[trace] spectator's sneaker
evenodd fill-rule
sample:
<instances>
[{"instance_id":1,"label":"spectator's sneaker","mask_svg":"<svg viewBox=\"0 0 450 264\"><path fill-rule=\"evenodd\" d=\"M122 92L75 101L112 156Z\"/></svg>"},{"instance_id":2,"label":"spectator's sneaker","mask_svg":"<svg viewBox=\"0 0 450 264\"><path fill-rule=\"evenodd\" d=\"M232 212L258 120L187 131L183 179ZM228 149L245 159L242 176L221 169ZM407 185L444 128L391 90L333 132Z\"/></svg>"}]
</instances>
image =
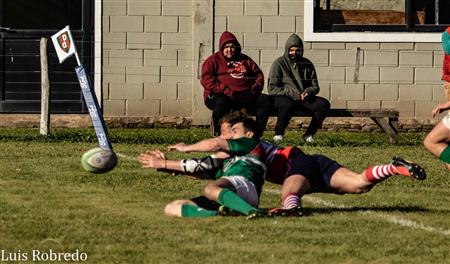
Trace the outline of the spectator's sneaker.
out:
<instances>
[{"instance_id":1,"label":"spectator's sneaker","mask_svg":"<svg viewBox=\"0 0 450 264\"><path fill-rule=\"evenodd\" d=\"M246 219L249 220L255 219L258 218L262 218L271 217L271 215L269 214L267 209L261 209L261 208L249 213Z\"/></svg>"},{"instance_id":2,"label":"spectator's sneaker","mask_svg":"<svg viewBox=\"0 0 450 264\"><path fill-rule=\"evenodd\" d=\"M310 143L314 143L315 141L313 136L311 135L306 135L304 138L305 142Z\"/></svg>"},{"instance_id":3,"label":"spectator's sneaker","mask_svg":"<svg viewBox=\"0 0 450 264\"><path fill-rule=\"evenodd\" d=\"M303 216L303 209L300 205L298 206L287 209L281 208L273 208L269 210L269 215L272 216Z\"/></svg>"},{"instance_id":4,"label":"spectator's sneaker","mask_svg":"<svg viewBox=\"0 0 450 264\"><path fill-rule=\"evenodd\" d=\"M218 213L219 216L242 216L242 214L229 208L224 206L225 205L221 205L219 208Z\"/></svg>"},{"instance_id":5,"label":"spectator's sneaker","mask_svg":"<svg viewBox=\"0 0 450 264\"><path fill-rule=\"evenodd\" d=\"M275 142L281 142L283 139L283 135L275 135L273 139Z\"/></svg>"},{"instance_id":6,"label":"spectator's sneaker","mask_svg":"<svg viewBox=\"0 0 450 264\"><path fill-rule=\"evenodd\" d=\"M407 161L397 156L396 155L391 163L391 164L395 166L399 172L401 174L405 176L411 177L415 179L421 180L425 180L426 178L426 173L424 169L417 164L413 163L414 162ZM404 170L400 169L404 168Z\"/></svg>"}]
</instances>

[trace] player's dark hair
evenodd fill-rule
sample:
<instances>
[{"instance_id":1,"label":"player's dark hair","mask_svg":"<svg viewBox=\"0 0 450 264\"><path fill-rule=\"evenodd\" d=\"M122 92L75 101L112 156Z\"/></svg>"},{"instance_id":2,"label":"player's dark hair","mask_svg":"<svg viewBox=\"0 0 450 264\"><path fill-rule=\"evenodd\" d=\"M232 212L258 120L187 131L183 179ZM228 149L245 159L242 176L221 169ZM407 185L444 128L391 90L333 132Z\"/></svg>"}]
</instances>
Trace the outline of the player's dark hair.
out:
<instances>
[{"instance_id":1,"label":"player's dark hair","mask_svg":"<svg viewBox=\"0 0 450 264\"><path fill-rule=\"evenodd\" d=\"M237 116L230 120L230 124L234 125L234 124L238 123L242 123L245 132L249 132L247 131L253 132L253 138L259 140L261 135L258 124L257 123L254 119L247 116Z\"/></svg>"},{"instance_id":2,"label":"player's dark hair","mask_svg":"<svg viewBox=\"0 0 450 264\"><path fill-rule=\"evenodd\" d=\"M233 124L233 120L245 117L247 117L247 114L245 110L239 110L237 111L229 112L219 120L219 124L221 125L225 123L229 123L232 125L237 122L234 122Z\"/></svg>"}]
</instances>

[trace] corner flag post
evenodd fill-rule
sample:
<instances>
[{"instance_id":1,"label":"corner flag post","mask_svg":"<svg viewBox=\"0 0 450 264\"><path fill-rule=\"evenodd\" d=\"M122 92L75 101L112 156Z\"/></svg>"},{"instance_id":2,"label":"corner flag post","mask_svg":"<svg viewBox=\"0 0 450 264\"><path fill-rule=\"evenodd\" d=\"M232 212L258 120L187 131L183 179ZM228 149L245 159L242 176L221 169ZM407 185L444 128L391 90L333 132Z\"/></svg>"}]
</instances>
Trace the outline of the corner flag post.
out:
<instances>
[{"instance_id":1,"label":"corner flag post","mask_svg":"<svg viewBox=\"0 0 450 264\"><path fill-rule=\"evenodd\" d=\"M100 108L97 99L95 98L91 82L88 75L87 75L84 67L81 63L79 59L69 26L67 26L55 34L51 38L60 62L61 63L70 56L75 55L76 60L78 65L75 69L85 102L97 137L101 149L112 151L112 146L110 142L103 117L100 111Z\"/></svg>"}]
</instances>

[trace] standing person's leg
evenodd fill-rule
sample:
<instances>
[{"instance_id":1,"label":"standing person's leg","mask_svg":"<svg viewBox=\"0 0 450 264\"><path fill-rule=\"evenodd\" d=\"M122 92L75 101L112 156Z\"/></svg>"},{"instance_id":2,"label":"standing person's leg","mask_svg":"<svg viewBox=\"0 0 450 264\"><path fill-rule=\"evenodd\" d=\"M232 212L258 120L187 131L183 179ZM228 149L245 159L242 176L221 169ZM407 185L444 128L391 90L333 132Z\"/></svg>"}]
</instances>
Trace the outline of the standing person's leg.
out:
<instances>
[{"instance_id":1,"label":"standing person's leg","mask_svg":"<svg viewBox=\"0 0 450 264\"><path fill-rule=\"evenodd\" d=\"M276 109L277 113L277 120L275 128L275 135L278 135L283 136L288 125L292 117L292 110L293 112L295 101L290 98L286 96L274 96L274 108Z\"/></svg>"},{"instance_id":2,"label":"standing person's leg","mask_svg":"<svg viewBox=\"0 0 450 264\"><path fill-rule=\"evenodd\" d=\"M259 95L256 101L256 105L254 106L254 110L256 117L256 121L258 125L261 135L262 136L265 129L271 112L273 107L273 97L265 94L260 94L262 95Z\"/></svg>"},{"instance_id":3,"label":"standing person's leg","mask_svg":"<svg viewBox=\"0 0 450 264\"><path fill-rule=\"evenodd\" d=\"M446 143L450 141L450 114L447 114L442 121L437 124L428 134L423 142L428 151L429 151L441 160L445 162L448 170L450 171L450 147L448 143Z\"/></svg>"},{"instance_id":4,"label":"standing person's leg","mask_svg":"<svg viewBox=\"0 0 450 264\"><path fill-rule=\"evenodd\" d=\"M225 95L221 94L218 94L206 99L205 104L211 111L212 109L212 116L214 128L214 133L218 135L220 135L220 127L219 120L230 111L233 107L234 106L233 101L231 98Z\"/></svg>"},{"instance_id":5,"label":"standing person's leg","mask_svg":"<svg viewBox=\"0 0 450 264\"><path fill-rule=\"evenodd\" d=\"M312 113L312 118L310 123L306 131L305 130L304 138L315 135L318 129L322 127L322 124L326 117L330 109L330 103L327 99L317 96L312 96L311 98L307 98L296 107L298 107Z\"/></svg>"}]
</instances>

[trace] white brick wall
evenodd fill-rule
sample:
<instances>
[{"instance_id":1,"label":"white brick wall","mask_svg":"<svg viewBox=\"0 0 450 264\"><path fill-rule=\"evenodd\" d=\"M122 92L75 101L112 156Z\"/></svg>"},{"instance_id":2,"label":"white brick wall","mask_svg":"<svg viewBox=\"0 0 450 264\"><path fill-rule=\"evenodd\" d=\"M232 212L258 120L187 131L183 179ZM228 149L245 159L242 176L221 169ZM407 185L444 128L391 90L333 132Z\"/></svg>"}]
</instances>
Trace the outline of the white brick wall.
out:
<instances>
[{"instance_id":1,"label":"white brick wall","mask_svg":"<svg viewBox=\"0 0 450 264\"><path fill-rule=\"evenodd\" d=\"M217 48L219 36L226 29L235 34L243 46L243 51L259 63L267 79L271 63L284 52L285 41L291 33L296 32L302 37L304 0L215 0L215 17L209 12L196 12L193 0L153 0L149 1L135 0L103 0L103 83L105 115L118 116L144 116L148 115L195 116L193 112L201 110L203 115L207 115L203 105L193 106L194 97L202 93L193 89L201 89L195 70L210 53L206 47L199 53L199 47L193 45L195 28L199 21L209 20L214 22L215 27L209 38L209 43ZM399 43L305 42L305 56L313 62L317 69L321 91L320 95L330 99L333 107L393 107L399 109L401 118L429 118L429 106L442 101L443 91L440 79L443 54L439 43ZM204 6L214 1L202 1ZM208 36L208 32L202 32L202 36Z\"/></svg>"},{"instance_id":2,"label":"white brick wall","mask_svg":"<svg viewBox=\"0 0 450 264\"><path fill-rule=\"evenodd\" d=\"M192 110L188 106L190 92L186 94L184 82L192 87L192 72L191 68L192 60L192 2L185 0L153 0L149 1L137 0L105 0L103 8L103 72L104 110L105 116L126 116L171 115L170 109L176 109L171 105L176 105L180 101L180 108L175 111L173 115L182 113L189 116ZM178 97L179 87L184 87L182 97Z\"/></svg>"}]
</instances>

